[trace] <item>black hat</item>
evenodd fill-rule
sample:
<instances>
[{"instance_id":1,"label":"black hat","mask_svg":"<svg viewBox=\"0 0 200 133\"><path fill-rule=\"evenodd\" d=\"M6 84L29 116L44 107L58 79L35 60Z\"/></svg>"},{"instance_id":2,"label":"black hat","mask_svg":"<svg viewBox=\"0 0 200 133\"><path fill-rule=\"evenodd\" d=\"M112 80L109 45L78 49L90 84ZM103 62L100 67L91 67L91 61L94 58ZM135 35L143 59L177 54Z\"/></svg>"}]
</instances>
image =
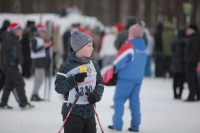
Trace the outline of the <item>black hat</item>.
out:
<instances>
[{"instance_id":1,"label":"black hat","mask_svg":"<svg viewBox=\"0 0 200 133\"><path fill-rule=\"evenodd\" d=\"M127 29L131 26L135 24L136 24L137 20L138 19L134 16L128 16L126 19L126 29Z\"/></svg>"},{"instance_id":2,"label":"black hat","mask_svg":"<svg viewBox=\"0 0 200 133\"><path fill-rule=\"evenodd\" d=\"M189 27L190 28L194 30L195 30L196 33L198 31L198 29L197 25L193 24L190 24Z\"/></svg>"}]
</instances>

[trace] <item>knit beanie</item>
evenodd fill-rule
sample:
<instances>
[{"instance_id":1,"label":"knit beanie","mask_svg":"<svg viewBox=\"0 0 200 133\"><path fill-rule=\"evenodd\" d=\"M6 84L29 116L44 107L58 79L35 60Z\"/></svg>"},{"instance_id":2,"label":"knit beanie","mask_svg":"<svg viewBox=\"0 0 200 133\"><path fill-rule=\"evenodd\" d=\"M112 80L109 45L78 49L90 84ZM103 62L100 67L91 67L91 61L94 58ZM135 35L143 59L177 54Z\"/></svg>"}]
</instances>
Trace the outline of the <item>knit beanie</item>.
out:
<instances>
[{"instance_id":1,"label":"knit beanie","mask_svg":"<svg viewBox=\"0 0 200 133\"><path fill-rule=\"evenodd\" d=\"M71 44L72 48L74 51L75 52L76 52L86 45L91 42L93 42L93 40L90 36L85 33L78 31L75 27L73 30L72 28L71 35Z\"/></svg>"},{"instance_id":2,"label":"knit beanie","mask_svg":"<svg viewBox=\"0 0 200 133\"><path fill-rule=\"evenodd\" d=\"M37 28L37 32L40 33L45 33L46 31L46 26L45 26L41 24L39 24Z\"/></svg>"},{"instance_id":3,"label":"knit beanie","mask_svg":"<svg viewBox=\"0 0 200 133\"><path fill-rule=\"evenodd\" d=\"M137 38L141 38L143 35L143 31L145 26L145 22L144 21L140 21L139 23L132 25L129 29L129 34L130 34L135 37Z\"/></svg>"},{"instance_id":4,"label":"knit beanie","mask_svg":"<svg viewBox=\"0 0 200 133\"><path fill-rule=\"evenodd\" d=\"M15 33L19 31L20 29L21 31L21 26L17 23L11 23L9 27L11 32Z\"/></svg>"}]
</instances>

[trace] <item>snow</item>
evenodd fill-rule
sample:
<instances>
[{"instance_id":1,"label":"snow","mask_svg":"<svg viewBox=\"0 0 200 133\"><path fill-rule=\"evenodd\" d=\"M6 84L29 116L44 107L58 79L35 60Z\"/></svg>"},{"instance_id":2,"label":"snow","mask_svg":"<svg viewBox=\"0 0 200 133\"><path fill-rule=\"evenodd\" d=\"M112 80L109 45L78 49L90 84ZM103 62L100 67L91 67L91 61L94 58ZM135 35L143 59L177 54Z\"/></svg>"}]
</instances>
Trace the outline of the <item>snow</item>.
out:
<instances>
[{"instance_id":1,"label":"snow","mask_svg":"<svg viewBox=\"0 0 200 133\"><path fill-rule=\"evenodd\" d=\"M200 128L199 124L200 122L200 102L184 102L180 100L173 100L172 91L172 79L154 78L145 78L142 86L140 95L141 103L142 122L140 128L140 133L200 133ZM9 100L9 105L14 106L14 110L4 110L0 109L0 133L56 133L60 128L62 124L62 117L60 113L62 103L59 100L56 93L52 88L51 93L51 98L50 102L32 102L35 106L35 108L30 110L21 110L15 100L12 93ZM110 130L106 127L112 124L113 109L109 107L113 106L113 98L115 90L115 87L105 87L105 88L102 100L98 103L96 108L102 125L105 133L111 133L114 132ZM128 101L127 101L125 105L125 109L123 119L124 120L123 131L118 133L128 133L127 129L129 128L131 118ZM30 98L33 87L33 77L30 79L25 79L26 86L25 86L27 97ZM185 83L185 88L183 92L183 99L186 99L188 92L188 88ZM40 96L43 97L43 85L40 91ZM102 133L97 122L98 133ZM52 82L53 87L55 76ZM0 98L2 94L1 91Z\"/></svg>"},{"instance_id":2,"label":"snow","mask_svg":"<svg viewBox=\"0 0 200 133\"><path fill-rule=\"evenodd\" d=\"M82 26L89 25L91 29L94 29L97 25L102 31L104 27L104 26L96 17L80 15L81 14L70 14L64 17L60 17L59 15L50 13L43 13L23 14L5 13L0 13L0 26L2 25L4 20L7 19L12 23L15 22L19 23L23 28L26 26L26 22L29 20L31 20L35 22L37 26L40 23L44 24L49 20L54 22L54 24L58 24L60 27L60 34L62 35L72 24L76 23L80 23Z\"/></svg>"}]
</instances>

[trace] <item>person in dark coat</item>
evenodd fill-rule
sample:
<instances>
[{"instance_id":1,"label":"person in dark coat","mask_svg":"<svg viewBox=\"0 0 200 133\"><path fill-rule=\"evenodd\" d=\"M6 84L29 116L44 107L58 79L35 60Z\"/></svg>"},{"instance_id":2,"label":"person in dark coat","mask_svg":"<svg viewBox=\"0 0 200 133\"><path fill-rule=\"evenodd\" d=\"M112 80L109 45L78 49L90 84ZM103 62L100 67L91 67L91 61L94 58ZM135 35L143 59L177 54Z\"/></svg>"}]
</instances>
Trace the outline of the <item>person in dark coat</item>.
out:
<instances>
[{"instance_id":1,"label":"person in dark coat","mask_svg":"<svg viewBox=\"0 0 200 133\"><path fill-rule=\"evenodd\" d=\"M136 23L137 20L136 17L130 16L128 17L127 17L126 21L126 25L125 30L124 30L120 32L119 33L115 41L115 46L118 51L122 45L127 41L129 32L128 31L129 27Z\"/></svg>"},{"instance_id":2,"label":"person in dark coat","mask_svg":"<svg viewBox=\"0 0 200 133\"><path fill-rule=\"evenodd\" d=\"M30 39L32 38L33 34L34 30L33 32L35 25L35 23L31 21L28 21L25 29L23 32L22 37L21 43L22 45L22 49L23 59L24 61L22 65L22 76L26 78L30 78L31 74L31 69L32 63L31 65L30 49Z\"/></svg>"},{"instance_id":3,"label":"person in dark coat","mask_svg":"<svg viewBox=\"0 0 200 133\"><path fill-rule=\"evenodd\" d=\"M185 30L183 29L179 29L178 32L177 38L172 42L171 49L172 55L173 53L171 65L171 70L173 74L173 90L174 98L177 99L181 99L182 92L183 88L183 86L185 79L184 59L184 55L185 39L186 35L185 34Z\"/></svg>"},{"instance_id":4,"label":"person in dark coat","mask_svg":"<svg viewBox=\"0 0 200 133\"><path fill-rule=\"evenodd\" d=\"M163 24L161 23L159 24L158 24L155 34L154 38L155 40L154 55L155 53L155 77L162 77L162 72L164 59L163 56L162 40Z\"/></svg>"},{"instance_id":5,"label":"person in dark coat","mask_svg":"<svg viewBox=\"0 0 200 133\"><path fill-rule=\"evenodd\" d=\"M184 101L193 101L200 100L200 91L198 83L197 74L196 70L198 62L199 56L200 43L200 39L197 33L198 33L198 27L196 25L192 24L187 28L186 34L188 37L185 48L184 58L185 58L186 75L186 79L189 87L189 95L187 99Z\"/></svg>"},{"instance_id":6,"label":"person in dark coat","mask_svg":"<svg viewBox=\"0 0 200 133\"><path fill-rule=\"evenodd\" d=\"M7 33L8 27L9 29L10 21L9 20L5 20L3 23L2 28L0 30L0 53L1 51L1 44L3 39L3 35L6 31ZM0 67L0 92L1 91L5 83L5 75L2 67ZM0 56L0 66L2 65L1 60L1 53Z\"/></svg>"},{"instance_id":7,"label":"person in dark coat","mask_svg":"<svg viewBox=\"0 0 200 133\"><path fill-rule=\"evenodd\" d=\"M75 23L71 25L73 26L71 28L66 30L63 35L62 40L63 38L63 45L64 51L63 58L63 62L67 60L65 59L67 59L70 52L71 44L71 29L76 28L78 28L79 30L80 24L79 23Z\"/></svg>"},{"instance_id":8,"label":"person in dark coat","mask_svg":"<svg viewBox=\"0 0 200 133\"><path fill-rule=\"evenodd\" d=\"M27 98L25 94L25 84L22 76L17 65L22 64L23 61L21 49L21 46L19 38L20 37L22 32L21 27L18 23L13 23L9 25L10 31L11 32L6 32L4 35L2 42L1 55L1 61L2 67L5 73L6 77L5 86L3 94L1 101L0 107L2 108L7 107L5 108L9 108L7 104L8 103L8 99L11 91L15 88L16 91L15 92L18 97L18 101L20 108L25 109L29 108L33 108L34 106L29 103L28 104Z\"/></svg>"}]
</instances>

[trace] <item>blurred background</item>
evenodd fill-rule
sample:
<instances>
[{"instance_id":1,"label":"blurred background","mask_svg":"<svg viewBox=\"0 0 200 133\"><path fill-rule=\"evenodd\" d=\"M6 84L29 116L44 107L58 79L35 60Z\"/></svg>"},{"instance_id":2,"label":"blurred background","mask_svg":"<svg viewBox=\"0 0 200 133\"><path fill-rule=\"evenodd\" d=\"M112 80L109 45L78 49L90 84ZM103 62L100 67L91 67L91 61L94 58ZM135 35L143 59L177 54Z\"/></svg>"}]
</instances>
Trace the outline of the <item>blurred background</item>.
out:
<instances>
[{"instance_id":1,"label":"blurred background","mask_svg":"<svg viewBox=\"0 0 200 133\"><path fill-rule=\"evenodd\" d=\"M0 0L0 51L3 44L3 40L8 38L2 35L13 32L15 28L22 31L19 40L21 44L21 51L24 62L20 65L20 73L23 77L27 98L36 107L32 111L28 111L22 114L17 105L18 102L12 94L8 103L11 107L6 105L0 104L0 117L3 119L0 122L0 133L6 133L17 132L26 133L28 128L34 128L28 133L43 132L53 133L58 130L62 121L60 110L61 105L54 90L54 84L56 76L60 66L67 58L69 54L71 45L71 32L72 28L76 28L80 31L89 34L93 39L94 49L92 57L99 63L102 72L107 66L112 65L119 49L128 40L128 30L130 26L142 20L146 23L143 37L147 48L147 60L144 72L144 81L142 85L141 100L141 104L143 116L142 132L155 133L199 133L200 130L199 125L200 121L199 116L200 108L199 104L200 98L200 34L199 30L200 26L200 0ZM38 99L32 99L32 92L34 85L35 71L30 54L33 41L42 26L45 30L45 36L41 38L50 45L45 48L46 55L45 70L45 75L41 78L42 84L38 89ZM104 97L100 103L98 110L105 130L112 120L110 116L114 113L112 108L115 89L115 85L110 87L105 85ZM0 98L2 102L5 85L5 72L0 67ZM124 118L128 121L131 117L130 112L126 112ZM191 59L194 63L190 65L189 55L192 55ZM124 127L128 129L129 125L127 121ZM191 65L192 67L185 71L186 67ZM193 99L188 96L193 93ZM7 109L14 109L12 113ZM0 53L2 58L7 57ZM125 110L129 108L127 104ZM42 116L39 120L37 116ZM11 26L14 23L16 27ZM5 48L8 45L4 43Z\"/></svg>"},{"instance_id":2,"label":"blurred background","mask_svg":"<svg viewBox=\"0 0 200 133\"><path fill-rule=\"evenodd\" d=\"M0 9L1 13L55 13L63 13L63 9L76 5L84 15L97 17L103 24L108 25L112 25L119 21L123 21L128 16L136 16L137 18L146 22L148 27L155 27L158 22L165 21L169 21L173 23L177 27L181 27L187 24L192 23L196 23L200 27L200 15L197 14L200 12L200 1L196 0L100 0L102 1L96 0L40 0L1 0Z\"/></svg>"}]
</instances>

